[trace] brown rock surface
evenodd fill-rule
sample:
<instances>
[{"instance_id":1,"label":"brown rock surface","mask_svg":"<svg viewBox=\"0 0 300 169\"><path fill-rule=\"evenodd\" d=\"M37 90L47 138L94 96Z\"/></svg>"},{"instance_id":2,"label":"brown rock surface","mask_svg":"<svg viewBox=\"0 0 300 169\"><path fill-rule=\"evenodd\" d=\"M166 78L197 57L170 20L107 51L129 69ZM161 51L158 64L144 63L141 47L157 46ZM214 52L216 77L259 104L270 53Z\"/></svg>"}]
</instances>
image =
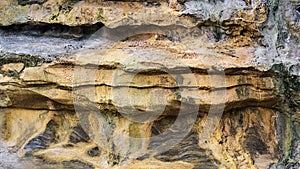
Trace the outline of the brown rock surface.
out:
<instances>
[{"instance_id":1,"label":"brown rock surface","mask_svg":"<svg viewBox=\"0 0 300 169\"><path fill-rule=\"evenodd\" d=\"M297 32L300 22L299 2L293 1L279 1L272 0L262 1L250 0L196 1L192 0L168 1L156 1L46 0L1 0L0 6L0 168L134 168L220 168L241 169L246 168L292 169L300 167L300 101L299 36Z\"/></svg>"}]
</instances>

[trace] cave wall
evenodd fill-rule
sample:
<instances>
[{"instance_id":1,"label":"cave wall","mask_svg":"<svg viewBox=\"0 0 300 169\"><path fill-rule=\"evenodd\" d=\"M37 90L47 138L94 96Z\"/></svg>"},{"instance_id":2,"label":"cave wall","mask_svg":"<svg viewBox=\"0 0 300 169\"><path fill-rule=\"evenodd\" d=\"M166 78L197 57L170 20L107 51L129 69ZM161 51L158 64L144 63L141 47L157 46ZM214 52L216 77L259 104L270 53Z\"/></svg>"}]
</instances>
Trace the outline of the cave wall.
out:
<instances>
[{"instance_id":1,"label":"cave wall","mask_svg":"<svg viewBox=\"0 0 300 169\"><path fill-rule=\"evenodd\" d=\"M141 168L190 168L201 169L205 168L256 169L295 169L300 167L300 77L300 45L299 41L300 15L300 0L205 0L201 1L189 0L139 0L135 1L77 0L1 0L0 6L0 168Z\"/></svg>"}]
</instances>

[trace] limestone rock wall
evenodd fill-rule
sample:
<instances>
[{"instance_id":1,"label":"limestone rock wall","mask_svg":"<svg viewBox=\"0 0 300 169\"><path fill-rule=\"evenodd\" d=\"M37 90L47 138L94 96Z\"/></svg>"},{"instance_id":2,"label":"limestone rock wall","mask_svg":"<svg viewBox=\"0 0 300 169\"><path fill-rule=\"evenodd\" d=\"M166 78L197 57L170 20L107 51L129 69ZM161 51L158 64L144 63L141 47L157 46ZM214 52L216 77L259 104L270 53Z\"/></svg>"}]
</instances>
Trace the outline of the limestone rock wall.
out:
<instances>
[{"instance_id":1,"label":"limestone rock wall","mask_svg":"<svg viewBox=\"0 0 300 169\"><path fill-rule=\"evenodd\" d=\"M163 168L224 168L295 169L300 167L300 77L299 52L300 2L293 0L205 0L201 1L189 0L150 1L62 0L1 0L0 6L0 168Z\"/></svg>"}]
</instances>

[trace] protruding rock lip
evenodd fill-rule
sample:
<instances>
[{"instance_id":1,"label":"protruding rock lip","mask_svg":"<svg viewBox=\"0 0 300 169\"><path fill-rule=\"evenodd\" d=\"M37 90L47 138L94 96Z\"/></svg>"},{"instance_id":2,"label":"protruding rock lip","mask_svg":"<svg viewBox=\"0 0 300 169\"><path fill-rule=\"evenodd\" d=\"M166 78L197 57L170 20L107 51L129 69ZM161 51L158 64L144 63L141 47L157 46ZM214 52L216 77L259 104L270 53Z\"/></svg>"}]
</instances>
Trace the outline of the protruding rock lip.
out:
<instances>
[{"instance_id":1,"label":"protruding rock lip","mask_svg":"<svg viewBox=\"0 0 300 169\"><path fill-rule=\"evenodd\" d=\"M193 27L199 25L203 25L207 22L218 23L223 23L224 28L229 25L247 25L250 27L256 27L256 24L260 25L266 17L266 13L264 10L264 3L248 4L243 1L215 1L211 2L189 1L180 4L169 4L163 1L156 2L134 1L129 2L115 1L103 1L99 2L79 1L69 1L62 3L54 4L50 1L40 0L32 0L24 2L22 0L18 0L22 2L18 4L3 4L2 8L4 8L3 13L0 12L0 15L11 19L4 19L0 21L0 25L8 25L34 22L37 23L57 23L65 25L74 26L89 24L94 24L100 22L104 23L107 27L112 28L127 25L148 25L152 24L156 25L165 26L174 24L189 27ZM172 8L173 5L179 6L179 9ZM241 17L237 20L232 16L236 16ZM79 15L78 11L82 12L83 16ZM249 12L251 8L255 13ZM170 18L166 20L160 18ZM31 8L35 8L32 12ZM228 32L232 31L227 29ZM154 5L148 5L152 3Z\"/></svg>"}]
</instances>

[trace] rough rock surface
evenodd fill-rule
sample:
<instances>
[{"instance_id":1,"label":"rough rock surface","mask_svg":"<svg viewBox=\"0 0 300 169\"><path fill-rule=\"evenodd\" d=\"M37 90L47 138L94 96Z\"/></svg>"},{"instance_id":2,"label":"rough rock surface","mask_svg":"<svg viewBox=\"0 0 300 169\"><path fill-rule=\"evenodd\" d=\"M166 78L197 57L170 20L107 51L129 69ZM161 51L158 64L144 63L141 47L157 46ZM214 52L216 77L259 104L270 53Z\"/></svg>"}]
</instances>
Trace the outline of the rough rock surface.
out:
<instances>
[{"instance_id":1,"label":"rough rock surface","mask_svg":"<svg viewBox=\"0 0 300 169\"><path fill-rule=\"evenodd\" d=\"M295 169L300 167L300 22L300 0L205 0L201 1L191 0L127 0L121 1L89 0L0 0L0 168L73 168L77 169L84 168L186 168L275 169Z\"/></svg>"}]
</instances>

